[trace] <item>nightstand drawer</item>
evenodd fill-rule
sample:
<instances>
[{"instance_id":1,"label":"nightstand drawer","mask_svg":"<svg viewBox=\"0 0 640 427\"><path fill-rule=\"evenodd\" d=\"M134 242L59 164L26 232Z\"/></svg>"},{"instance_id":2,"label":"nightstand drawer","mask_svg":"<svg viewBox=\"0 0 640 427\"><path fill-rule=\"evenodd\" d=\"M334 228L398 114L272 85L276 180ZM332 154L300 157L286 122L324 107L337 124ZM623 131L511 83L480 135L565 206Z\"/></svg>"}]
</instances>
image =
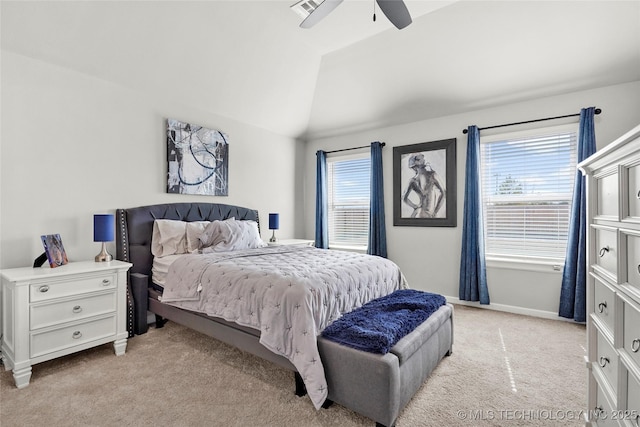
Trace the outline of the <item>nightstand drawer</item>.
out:
<instances>
[{"instance_id":1,"label":"nightstand drawer","mask_svg":"<svg viewBox=\"0 0 640 427\"><path fill-rule=\"evenodd\" d=\"M45 283L35 283L30 286L30 302L44 301L55 298L70 296L107 289L115 289L116 285L116 281L112 274L102 274L88 277L87 276L72 278L68 278L56 282L52 281Z\"/></svg>"},{"instance_id":2,"label":"nightstand drawer","mask_svg":"<svg viewBox=\"0 0 640 427\"><path fill-rule=\"evenodd\" d=\"M595 362L601 369L606 379L611 386L613 390L617 390L618 378L618 356L614 349L606 338L598 331L597 338L597 354Z\"/></svg>"},{"instance_id":3,"label":"nightstand drawer","mask_svg":"<svg viewBox=\"0 0 640 427\"><path fill-rule=\"evenodd\" d=\"M640 308L630 303L623 298L624 316L623 339L623 347L639 367L640 365Z\"/></svg>"},{"instance_id":4,"label":"nightstand drawer","mask_svg":"<svg viewBox=\"0 0 640 427\"><path fill-rule=\"evenodd\" d=\"M114 290L110 292L88 296L78 299L74 299L63 301L58 301L46 304L36 305L32 305L30 309L30 329L33 330L40 328L82 319L102 314L115 312L116 308L116 294Z\"/></svg>"},{"instance_id":5,"label":"nightstand drawer","mask_svg":"<svg viewBox=\"0 0 640 427\"><path fill-rule=\"evenodd\" d=\"M44 332L31 333L30 357L33 358L43 355L61 350L99 339L115 336L116 330L116 317L113 315L107 317Z\"/></svg>"}]
</instances>

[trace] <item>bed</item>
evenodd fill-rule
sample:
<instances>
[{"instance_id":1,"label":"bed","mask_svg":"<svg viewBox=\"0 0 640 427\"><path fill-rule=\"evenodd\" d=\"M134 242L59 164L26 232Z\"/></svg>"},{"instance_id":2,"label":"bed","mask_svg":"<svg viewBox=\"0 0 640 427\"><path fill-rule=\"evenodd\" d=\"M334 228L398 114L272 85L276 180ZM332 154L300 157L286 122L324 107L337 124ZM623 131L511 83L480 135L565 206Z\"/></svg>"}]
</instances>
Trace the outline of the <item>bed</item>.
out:
<instances>
[{"instance_id":1,"label":"bed","mask_svg":"<svg viewBox=\"0 0 640 427\"><path fill-rule=\"evenodd\" d=\"M154 221L169 220L191 223L229 220L253 223L259 228L259 216L256 210L231 205L202 203L172 203L117 210L117 259L132 263L129 282L133 303L130 313L131 326L138 334L146 330L146 311L150 311L157 316L157 327L167 318L277 364L296 373L296 393L300 395L306 391L317 410L328 396L326 380L315 337L325 326L343 313L371 300L407 286L401 273L391 261L377 257L348 253L343 261L339 252L306 247L271 247L209 254L180 256L172 264L167 274L165 288L152 281L154 265L153 245ZM198 280L185 280L181 287L175 284L195 269ZM337 264L343 264L358 274L341 274ZM239 289L254 276L259 279L243 291ZM313 320L301 317L297 312L312 311ZM364 282L354 282L374 271L380 271ZM240 299L248 299L248 308L240 305ZM232 280L218 281L223 275L232 276ZM227 297L223 288L228 288L232 294ZM215 298L225 294L224 303ZM209 300L203 302L203 296L208 293ZM231 268L250 272L246 275ZM299 282L304 282L306 287L299 288ZM215 282L211 285L204 284L207 280ZM262 309L261 314L256 314L256 308Z\"/></svg>"}]
</instances>

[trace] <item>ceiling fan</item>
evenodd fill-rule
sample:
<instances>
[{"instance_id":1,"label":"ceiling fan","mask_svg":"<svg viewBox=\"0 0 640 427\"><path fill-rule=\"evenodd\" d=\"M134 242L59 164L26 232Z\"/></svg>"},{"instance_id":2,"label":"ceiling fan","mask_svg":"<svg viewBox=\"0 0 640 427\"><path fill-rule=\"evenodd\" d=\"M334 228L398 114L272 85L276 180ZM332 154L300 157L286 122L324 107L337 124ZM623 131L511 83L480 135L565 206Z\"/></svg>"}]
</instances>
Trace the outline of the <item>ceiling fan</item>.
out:
<instances>
[{"instance_id":1,"label":"ceiling fan","mask_svg":"<svg viewBox=\"0 0 640 427\"><path fill-rule=\"evenodd\" d=\"M301 28L310 28L319 22L337 7L341 4L343 0L301 0L290 7L303 16L304 19L300 25ZM411 24L412 19L406 6L403 0L374 0L378 5L385 15L399 30ZM375 22L376 17L374 13L373 18Z\"/></svg>"}]
</instances>

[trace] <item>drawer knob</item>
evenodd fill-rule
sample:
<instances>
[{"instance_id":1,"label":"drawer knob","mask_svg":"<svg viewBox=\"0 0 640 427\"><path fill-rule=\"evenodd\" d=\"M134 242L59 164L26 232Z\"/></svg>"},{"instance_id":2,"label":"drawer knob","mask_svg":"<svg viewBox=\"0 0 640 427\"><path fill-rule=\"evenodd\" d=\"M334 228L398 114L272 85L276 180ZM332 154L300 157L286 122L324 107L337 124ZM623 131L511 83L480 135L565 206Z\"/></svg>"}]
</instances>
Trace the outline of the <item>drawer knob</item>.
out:
<instances>
[{"instance_id":1,"label":"drawer knob","mask_svg":"<svg viewBox=\"0 0 640 427\"><path fill-rule=\"evenodd\" d=\"M610 362L609 358L605 357L600 357L599 363L602 368L603 368Z\"/></svg>"},{"instance_id":2,"label":"drawer knob","mask_svg":"<svg viewBox=\"0 0 640 427\"><path fill-rule=\"evenodd\" d=\"M637 338L632 341L632 343L631 348L632 352L637 353L640 349L640 339L638 338Z\"/></svg>"},{"instance_id":3,"label":"drawer knob","mask_svg":"<svg viewBox=\"0 0 640 427\"><path fill-rule=\"evenodd\" d=\"M607 306L606 300L598 304L598 309L599 313L603 313Z\"/></svg>"},{"instance_id":4,"label":"drawer knob","mask_svg":"<svg viewBox=\"0 0 640 427\"><path fill-rule=\"evenodd\" d=\"M600 406L596 406L594 409L594 416L596 420L600 418L600 416L603 412L603 408Z\"/></svg>"},{"instance_id":5,"label":"drawer knob","mask_svg":"<svg viewBox=\"0 0 640 427\"><path fill-rule=\"evenodd\" d=\"M602 257L608 252L609 252L609 247L605 247L601 248L599 252L599 256Z\"/></svg>"},{"instance_id":6,"label":"drawer knob","mask_svg":"<svg viewBox=\"0 0 640 427\"><path fill-rule=\"evenodd\" d=\"M75 313L79 313L82 312L82 307L78 305L76 306L74 306L72 310L74 314Z\"/></svg>"},{"instance_id":7,"label":"drawer knob","mask_svg":"<svg viewBox=\"0 0 640 427\"><path fill-rule=\"evenodd\" d=\"M44 286L40 286L38 290L39 292L44 293L49 291L49 286L47 285L42 285Z\"/></svg>"},{"instance_id":8,"label":"drawer knob","mask_svg":"<svg viewBox=\"0 0 640 427\"><path fill-rule=\"evenodd\" d=\"M103 279L102 281L102 285L105 286L106 286L110 285L111 281L110 279Z\"/></svg>"},{"instance_id":9,"label":"drawer knob","mask_svg":"<svg viewBox=\"0 0 640 427\"><path fill-rule=\"evenodd\" d=\"M73 331L72 338L74 339L78 339L82 337L82 335L81 331L75 331L74 333Z\"/></svg>"}]
</instances>

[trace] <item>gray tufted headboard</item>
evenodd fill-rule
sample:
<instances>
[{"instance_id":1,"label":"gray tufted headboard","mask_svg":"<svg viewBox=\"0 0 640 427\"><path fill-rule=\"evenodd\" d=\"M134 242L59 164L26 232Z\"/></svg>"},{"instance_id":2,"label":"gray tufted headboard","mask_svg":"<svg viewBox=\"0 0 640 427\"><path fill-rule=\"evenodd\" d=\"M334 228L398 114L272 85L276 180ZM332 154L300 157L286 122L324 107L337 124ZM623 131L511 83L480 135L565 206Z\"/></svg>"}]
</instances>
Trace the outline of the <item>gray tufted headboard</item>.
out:
<instances>
[{"instance_id":1,"label":"gray tufted headboard","mask_svg":"<svg viewBox=\"0 0 640 427\"><path fill-rule=\"evenodd\" d=\"M150 278L153 258L151 251L151 243L154 219L168 219L186 221L206 221L221 220L233 217L239 220L253 220L259 223L258 211L238 206L212 203L168 203L116 210L116 241L117 245L116 259L133 263L130 273L138 273L146 275Z\"/></svg>"}]
</instances>

